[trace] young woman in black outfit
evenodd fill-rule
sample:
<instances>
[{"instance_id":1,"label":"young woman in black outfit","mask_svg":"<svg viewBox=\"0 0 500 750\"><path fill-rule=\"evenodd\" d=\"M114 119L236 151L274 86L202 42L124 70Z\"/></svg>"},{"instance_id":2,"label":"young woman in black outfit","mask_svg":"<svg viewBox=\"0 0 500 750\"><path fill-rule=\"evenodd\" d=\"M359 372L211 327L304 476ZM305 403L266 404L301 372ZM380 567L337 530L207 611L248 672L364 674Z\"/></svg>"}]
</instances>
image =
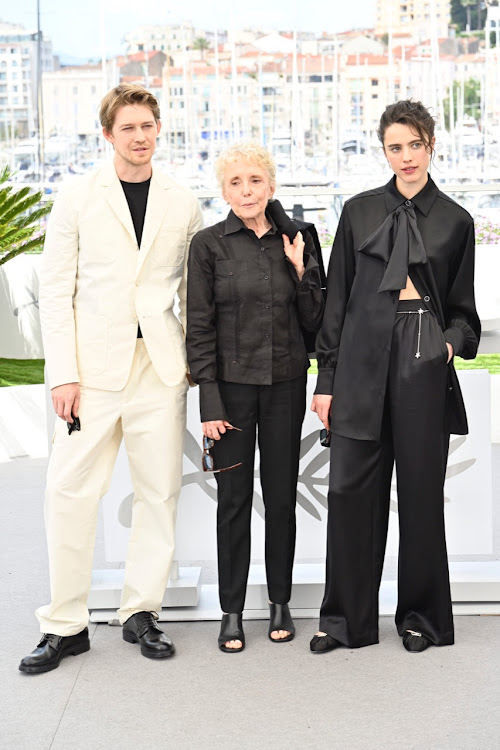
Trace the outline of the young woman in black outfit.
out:
<instances>
[{"instance_id":1,"label":"young woman in black outfit","mask_svg":"<svg viewBox=\"0 0 500 750\"><path fill-rule=\"evenodd\" d=\"M302 236L273 196L275 188L275 165L268 151L257 144L239 143L225 151L218 160L217 171L223 196L231 208L227 219L196 234L190 248L188 282L187 350L191 376L200 386L200 406L203 434L210 442L216 470L235 467L215 474L218 486L217 533L220 602L223 614L218 646L227 653L241 652L245 644L242 620L250 558L250 538L256 435L259 441L261 480L265 513L265 556L270 612L269 637L275 642L291 641L295 633L288 606L291 590L295 540L295 511L301 428L305 412L306 376L309 363L302 330L316 332L322 320L323 304L319 266L312 237L306 230Z\"/></svg>"},{"instance_id":2,"label":"young woman in black outfit","mask_svg":"<svg viewBox=\"0 0 500 750\"><path fill-rule=\"evenodd\" d=\"M474 300L474 227L471 215L439 190L427 173L434 146L434 120L423 104L406 100L388 106L382 116L378 133L394 176L385 186L359 194L345 203L336 235L329 266L327 303L317 348L319 374L312 409L332 431L325 594L320 613L320 629L309 645L314 653L324 653L339 646L358 647L378 643L378 597L387 535L392 471L396 463L400 537L396 626L405 648L412 652L454 643L454 635L445 537L443 492L450 433L468 433L464 406L453 362L454 354L469 360L476 356L481 331Z\"/></svg>"}]
</instances>

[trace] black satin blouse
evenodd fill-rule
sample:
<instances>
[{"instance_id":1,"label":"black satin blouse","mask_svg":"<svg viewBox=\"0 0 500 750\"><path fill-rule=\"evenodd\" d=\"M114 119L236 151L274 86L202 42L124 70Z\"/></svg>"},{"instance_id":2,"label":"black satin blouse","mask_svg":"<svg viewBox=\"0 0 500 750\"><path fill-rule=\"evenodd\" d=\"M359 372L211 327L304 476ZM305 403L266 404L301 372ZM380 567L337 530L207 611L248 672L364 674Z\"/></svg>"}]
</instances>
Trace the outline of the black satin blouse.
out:
<instances>
[{"instance_id":1,"label":"black satin blouse","mask_svg":"<svg viewBox=\"0 0 500 750\"><path fill-rule=\"evenodd\" d=\"M473 220L469 213L438 189L430 176L424 188L408 202L396 189L394 176L385 186L359 194L345 203L332 249L328 273L327 299L322 326L316 344L318 368L317 394L333 394L332 429L335 433L356 439L377 440L380 436L392 334L400 288L406 285L407 273L427 306L435 314L454 353L466 359L475 358L480 336L480 322L476 311L474 295L474 259L475 241ZM468 431L465 410L456 373L451 361L448 369L447 430L464 435Z\"/></svg>"}]
</instances>

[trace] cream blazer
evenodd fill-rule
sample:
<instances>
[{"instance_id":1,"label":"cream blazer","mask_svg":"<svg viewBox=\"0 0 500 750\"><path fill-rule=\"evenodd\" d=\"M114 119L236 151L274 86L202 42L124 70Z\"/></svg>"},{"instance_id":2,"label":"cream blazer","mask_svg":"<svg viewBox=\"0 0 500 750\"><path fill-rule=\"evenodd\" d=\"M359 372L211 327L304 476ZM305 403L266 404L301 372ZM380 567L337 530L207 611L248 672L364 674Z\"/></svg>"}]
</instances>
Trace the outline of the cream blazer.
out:
<instances>
[{"instance_id":1,"label":"cream blazer","mask_svg":"<svg viewBox=\"0 0 500 750\"><path fill-rule=\"evenodd\" d=\"M112 161L99 169L65 183L57 196L48 224L40 274L40 313L48 379L51 388L70 382L106 390L121 390L125 385L131 368L139 322L149 355L160 378L167 385L181 384L187 372L185 348L186 284L188 251L193 235L203 227L202 216L196 196L153 167L141 244L139 249L126 198ZM172 309L177 295L179 303L179 318Z\"/></svg>"}]
</instances>

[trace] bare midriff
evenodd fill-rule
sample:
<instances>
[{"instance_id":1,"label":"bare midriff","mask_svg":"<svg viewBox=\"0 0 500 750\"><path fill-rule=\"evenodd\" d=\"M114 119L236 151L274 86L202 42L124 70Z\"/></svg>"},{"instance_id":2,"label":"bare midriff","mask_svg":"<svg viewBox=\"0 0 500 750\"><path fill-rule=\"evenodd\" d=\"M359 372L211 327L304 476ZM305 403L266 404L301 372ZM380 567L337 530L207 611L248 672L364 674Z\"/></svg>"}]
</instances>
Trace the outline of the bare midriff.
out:
<instances>
[{"instance_id":1,"label":"bare midriff","mask_svg":"<svg viewBox=\"0 0 500 750\"><path fill-rule=\"evenodd\" d=\"M409 276L407 278L407 283L406 287L400 291L399 299L403 300L416 299L421 299L421 297L414 285Z\"/></svg>"}]
</instances>

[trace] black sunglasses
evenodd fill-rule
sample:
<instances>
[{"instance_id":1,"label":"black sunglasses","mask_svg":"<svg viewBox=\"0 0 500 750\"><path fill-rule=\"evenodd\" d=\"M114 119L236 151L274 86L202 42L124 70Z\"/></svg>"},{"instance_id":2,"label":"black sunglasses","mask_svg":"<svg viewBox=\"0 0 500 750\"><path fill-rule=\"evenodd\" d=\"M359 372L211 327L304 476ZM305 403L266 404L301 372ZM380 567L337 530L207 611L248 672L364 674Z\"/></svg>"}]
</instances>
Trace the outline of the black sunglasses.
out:
<instances>
[{"instance_id":1,"label":"black sunglasses","mask_svg":"<svg viewBox=\"0 0 500 750\"><path fill-rule=\"evenodd\" d=\"M214 439L204 436L203 439L203 446L202 467L204 472L220 473L223 472L228 471L242 465L242 461L226 468L215 469L214 459L210 451L214 447L215 443Z\"/></svg>"},{"instance_id":2,"label":"black sunglasses","mask_svg":"<svg viewBox=\"0 0 500 750\"><path fill-rule=\"evenodd\" d=\"M320 444L324 447L330 447L331 443L331 431L326 429L327 428L324 428L320 430Z\"/></svg>"}]
</instances>

